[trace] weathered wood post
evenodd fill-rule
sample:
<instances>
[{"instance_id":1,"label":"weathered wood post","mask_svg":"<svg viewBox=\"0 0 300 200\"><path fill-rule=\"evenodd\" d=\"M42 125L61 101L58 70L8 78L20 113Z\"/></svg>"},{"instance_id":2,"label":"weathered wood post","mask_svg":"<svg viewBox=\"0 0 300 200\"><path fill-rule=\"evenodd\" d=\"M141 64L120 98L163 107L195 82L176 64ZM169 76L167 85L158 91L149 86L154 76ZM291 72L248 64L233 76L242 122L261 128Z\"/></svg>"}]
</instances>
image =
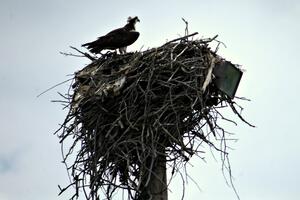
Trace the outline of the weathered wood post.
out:
<instances>
[{"instance_id":1,"label":"weathered wood post","mask_svg":"<svg viewBox=\"0 0 300 200\"><path fill-rule=\"evenodd\" d=\"M167 183L166 164L166 156L162 155L158 155L157 159L156 164L153 169L153 173L150 178L149 184L147 188L147 189L150 193L152 198L152 200L168 200L168 192Z\"/></svg>"}]
</instances>

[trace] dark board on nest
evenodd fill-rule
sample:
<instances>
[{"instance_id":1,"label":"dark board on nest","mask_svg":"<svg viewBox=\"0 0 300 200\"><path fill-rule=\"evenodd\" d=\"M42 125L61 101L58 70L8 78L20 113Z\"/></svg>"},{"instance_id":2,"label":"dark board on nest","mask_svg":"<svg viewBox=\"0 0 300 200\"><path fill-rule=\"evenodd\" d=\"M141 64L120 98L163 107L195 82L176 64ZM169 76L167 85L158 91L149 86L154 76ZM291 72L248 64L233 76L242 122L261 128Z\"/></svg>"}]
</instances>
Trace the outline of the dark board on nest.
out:
<instances>
[{"instance_id":1,"label":"dark board on nest","mask_svg":"<svg viewBox=\"0 0 300 200\"><path fill-rule=\"evenodd\" d=\"M199 144L205 143L222 152L224 150L216 148L209 139L210 132L214 137L224 138L225 131L217 125L217 120L220 116L216 105L228 106L232 108L234 112L238 114L231 99L216 88L211 81L213 77L211 67L224 60L209 48L209 43L216 39L190 40L186 37L165 44L159 47L144 51L119 55L111 53L106 54L97 59L75 74L73 90L69 97L70 103L70 109L59 135L63 144L68 137L72 142L69 152L65 156L65 160L74 152L76 158L69 168L72 178L72 183L76 188L76 193L73 198L78 196L78 190L82 188L87 199L96 199L99 189L104 189L108 200L117 188L126 189L131 199L138 199L141 185L148 177L144 175L152 172L151 163L159 155L164 155L169 165L175 170L179 163L188 162L192 155L200 153ZM73 149L79 144L79 151L75 153ZM60 189L62 193L66 189Z\"/></svg>"}]
</instances>

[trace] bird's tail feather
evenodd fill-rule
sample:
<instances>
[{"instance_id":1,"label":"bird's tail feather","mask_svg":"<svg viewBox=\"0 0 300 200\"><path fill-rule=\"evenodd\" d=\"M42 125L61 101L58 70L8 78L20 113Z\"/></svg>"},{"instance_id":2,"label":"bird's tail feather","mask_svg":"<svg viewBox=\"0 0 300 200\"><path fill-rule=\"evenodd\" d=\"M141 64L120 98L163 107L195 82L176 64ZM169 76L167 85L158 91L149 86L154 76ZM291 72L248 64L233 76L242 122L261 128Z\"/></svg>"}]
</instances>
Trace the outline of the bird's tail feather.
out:
<instances>
[{"instance_id":1,"label":"bird's tail feather","mask_svg":"<svg viewBox=\"0 0 300 200\"><path fill-rule=\"evenodd\" d=\"M86 47L90 45L90 43L86 43L81 45L82 47Z\"/></svg>"}]
</instances>

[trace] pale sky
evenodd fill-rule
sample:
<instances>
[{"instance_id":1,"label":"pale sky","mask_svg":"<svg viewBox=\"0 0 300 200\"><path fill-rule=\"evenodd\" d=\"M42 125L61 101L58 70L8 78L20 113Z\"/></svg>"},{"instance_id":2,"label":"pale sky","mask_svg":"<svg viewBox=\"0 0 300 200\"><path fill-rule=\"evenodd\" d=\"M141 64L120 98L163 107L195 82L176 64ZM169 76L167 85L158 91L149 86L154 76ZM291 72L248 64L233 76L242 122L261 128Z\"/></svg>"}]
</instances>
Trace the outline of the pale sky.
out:
<instances>
[{"instance_id":1,"label":"pale sky","mask_svg":"<svg viewBox=\"0 0 300 200\"><path fill-rule=\"evenodd\" d=\"M58 191L57 184L64 185L68 183L67 174L61 159L59 140L52 134L63 120L66 114L60 105L49 101L60 98L57 92L65 93L68 87L67 83L38 98L35 97L46 89L70 77L68 75L82 68L90 62L85 58L63 57L58 51L70 52L69 45L78 47L85 42L89 42L115 28L123 26L128 16L138 16L141 22L136 26L141 35L137 42L127 49L131 51L162 45L166 40L170 40L184 34L184 25L180 17L185 18L189 23L190 32L199 32L198 37L212 37L218 33L218 38L228 46L219 50L219 54L235 63L241 64L245 70L237 95L249 98L251 102L240 102L244 109L243 113L246 119L255 124L258 128L250 128L233 115L228 115L239 123L238 127L228 124L225 128L234 133L239 140L230 144L234 150L230 151L230 159L236 188L242 200L299 200L300 170L298 124L300 120L298 103L300 82L299 54L300 50L300 1L294 0L213 1L191 0L153 1L103 1L53 0L49 1L35 0L0 0L0 86L1 90L0 107L1 138L0 143L0 200L58 200L67 199L68 195L57 197ZM216 152L216 162L207 148L206 163L195 157L192 161L193 167L188 167L188 174L199 184L201 191L191 180L186 187L186 199L191 200L201 199L205 200L236 199L233 190L227 186L221 171L221 162ZM169 200L181 200L182 182L176 178L170 187Z\"/></svg>"}]
</instances>

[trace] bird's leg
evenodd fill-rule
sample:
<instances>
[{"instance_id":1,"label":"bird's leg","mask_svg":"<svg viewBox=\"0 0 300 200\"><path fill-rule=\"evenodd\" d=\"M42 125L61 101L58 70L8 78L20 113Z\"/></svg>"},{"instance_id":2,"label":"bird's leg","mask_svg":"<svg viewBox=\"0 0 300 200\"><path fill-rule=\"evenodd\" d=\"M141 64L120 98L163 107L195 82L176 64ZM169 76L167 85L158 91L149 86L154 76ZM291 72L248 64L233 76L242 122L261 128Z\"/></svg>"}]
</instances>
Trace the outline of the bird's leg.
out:
<instances>
[{"instance_id":1,"label":"bird's leg","mask_svg":"<svg viewBox=\"0 0 300 200\"><path fill-rule=\"evenodd\" d=\"M123 54L123 52L122 48L120 48L118 49L120 54Z\"/></svg>"},{"instance_id":2,"label":"bird's leg","mask_svg":"<svg viewBox=\"0 0 300 200\"><path fill-rule=\"evenodd\" d=\"M126 48L128 47L121 47L123 48L119 48L120 55L121 54L125 54L126 52Z\"/></svg>"}]
</instances>

